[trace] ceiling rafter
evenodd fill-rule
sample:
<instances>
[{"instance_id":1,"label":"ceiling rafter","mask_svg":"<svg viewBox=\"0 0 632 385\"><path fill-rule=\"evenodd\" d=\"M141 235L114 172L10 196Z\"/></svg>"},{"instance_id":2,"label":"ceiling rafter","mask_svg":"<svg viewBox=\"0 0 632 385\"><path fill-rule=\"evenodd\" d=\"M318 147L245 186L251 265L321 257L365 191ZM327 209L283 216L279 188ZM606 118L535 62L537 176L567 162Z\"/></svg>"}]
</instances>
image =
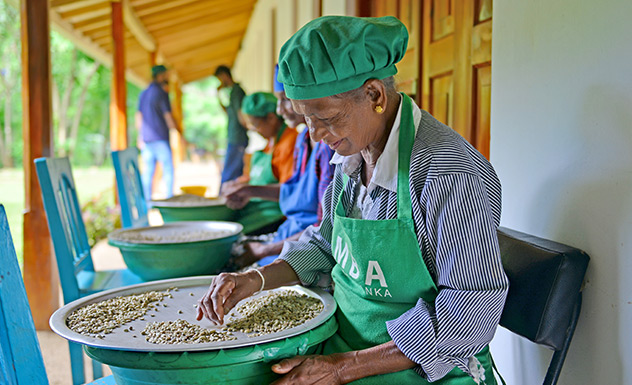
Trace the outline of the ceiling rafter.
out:
<instances>
[{"instance_id":1,"label":"ceiling rafter","mask_svg":"<svg viewBox=\"0 0 632 385\"><path fill-rule=\"evenodd\" d=\"M110 0L50 0L50 7L59 13L70 11L77 9L86 7L92 5L102 3L109 3Z\"/></svg>"},{"instance_id":2,"label":"ceiling rafter","mask_svg":"<svg viewBox=\"0 0 632 385\"><path fill-rule=\"evenodd\" d=\"M178 8L185 5L198 1L199 0L173 0L169 1L162 1L156 5L152 5L145 7L139 7L141 6L135 8L137 13L140 17L143 17L150 14L160 12L171 9Z\"/></svg>"},{"instance_id":3,"label":"ceiling rafter","mask_svg":"<svg viewBox=\"0 0 632 385\"><path fill-rule=\"evenodd\" d=\"M153 52L157 51L155 39L145 26L141 21L130 4L129 0L123 0L123 10L124 22L126 26L131 32L143 48L149 52Z\"/></svg>"},{"instance_id":4,"label":"ceiling rafter","mask_svg":"<svg viewBox=\"0 0 632 385\"><path fill-rule=\"evenodd\" d=\"M256 0L114 0L123 2L124 10L127 79L142 87L149 79L150 52L159 52L156 62L167 64L182 82L187 83L212 75L216 67L221 64L232 65L240 48L240 44L249 22ZM79 48L106 66L111 67L112 57L111 22L111 0L50 0L51 24L55 30L70 40ZM19 8L19 0L8 0L12 5Z\"/></svg>"},{"instance_id":5,"label":"ceiling rafter","mask_svg":"<svg viewBox=\"0 0 632 385\"><path fill-rule=\"evenodd\" d=\"M141 18L149 30L159 29L171 26L176 23L192 19L196 19L205 17L214 18L220 18L224 16L228 13L237 14L241 14L248 10L242 8L252 8L253 4L251 0L234 0L227 3L225 2L213 7L208 7L206 3L195 3L184 6L172 11L149 15Z\"/></svg>"}]
</instances>

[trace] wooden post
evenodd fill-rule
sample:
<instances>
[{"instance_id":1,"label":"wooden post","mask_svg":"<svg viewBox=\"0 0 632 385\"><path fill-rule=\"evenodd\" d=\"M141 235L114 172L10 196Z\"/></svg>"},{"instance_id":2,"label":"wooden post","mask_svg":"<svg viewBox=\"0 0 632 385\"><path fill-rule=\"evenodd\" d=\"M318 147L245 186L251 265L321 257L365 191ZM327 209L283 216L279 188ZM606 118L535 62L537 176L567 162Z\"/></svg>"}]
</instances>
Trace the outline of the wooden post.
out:
<instances>
[{"instance_id":1,"label":"wooden post","mask_svg":"<svg viewBox=\"0 0 632 385\"><path fill-rule=\"evenodd\" d=\"M22 53L22 89L23 119L25 204L23 227L24 245L23 249L24 261L24 280L36 329L40 330L48 329L48 319L59 304L58 279L57 270L54 266L53 252L39 185L33 159L52 156L51 136L52 132L50 73L49 20L49 7L48 0L22 0L20 4Z\"/></svg>"},{"instance_id":2,"label":"wooden post","mask_svg":"<svg viewBox=\"0 0 632 385\"><path fill-rule=\"evenodd\" d=\"M149 52L150 64L151 68L152 67L157 65L157 52L155 51L151 51L153 52Z\"/></svg>"},{"instance_id":3,"label":"wooden post","mask_svg":"<svg viewBox=\"0 0 632 385\"><path fill-rule=\"evenodd\" d=\"M313 0L313 18L317 18L322 16L323 6L323 1L321 0Z\"/></svg>"},{"instance_id":4,"label":"wooden post","mask_svg":"<svg viewBox=\"0 0 632 385\"><path fill-rule=\"evenodd\" d=\"M110 113L110 122L111 150L122 150L127 148L128 143L127 122L126 99L125 60L123 9L121 0L112 0L111 5L112 30L113 50L112 83Z\"/></svg>"},{"instance_id":5,"label":"wooden post","mask_svg":"<svg viewBox=\"0 0 632 385\"><path fill-rule=\"evenodd\" d=\"M182 91L181 84L178 80L178 82L174 84L175 88L174 97L174 107L173 105L174 118L177 124L182 130L182 135L177 134L177 139L174 144L174 162L177 164L181 163L184 159L186 153L184 137L183 112L182 101Z\"/></svg>"}]
</instances>

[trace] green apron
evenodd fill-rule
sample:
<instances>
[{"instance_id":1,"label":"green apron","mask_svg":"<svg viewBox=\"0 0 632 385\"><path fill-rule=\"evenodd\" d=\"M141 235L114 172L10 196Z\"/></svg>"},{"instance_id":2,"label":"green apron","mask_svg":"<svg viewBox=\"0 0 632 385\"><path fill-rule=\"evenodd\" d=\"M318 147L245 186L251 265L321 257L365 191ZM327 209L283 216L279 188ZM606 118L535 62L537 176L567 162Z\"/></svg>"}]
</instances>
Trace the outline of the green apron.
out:
<instances>
[{"instance_id":1,"label":"green apron","mask_svg":"<svg viewBox=\"0 0 632 385\"><path fill-rule=\"evenodd\" d=\"M243 232L246 234L265 226L281 220L284 216L277 202L257 198L253 198L243 209L239 210L237 221L244 226ZM272 167L272 153L266 153L263 151L255 151L251 158L250 176L249 185L260 186L279 183L278 179L274 175ZM287 127L284 123L278 133L276 139L277 143Z\"/></svg>"},{"instance_id":2,"label":"green apron","mask_svg":"<svg viewBox=\"0 0 632 385\"><path fill-rule=\"evenodd\" d=\"M409 182L410 159L414 138L414 127L411 100L404 94L399 139L397 204L397 219L381 220L366 220L347 218L339 196L335 214L332 238L332 252L337 263L332 272L332 278L335 284L334 297L338 305L336 316L339 326L338 332L324 346L324 354L364 349L391 341L386 328L386 321L396 319L414 306L420 297L429 303L433 303L438 293L437 288L423 260L413 224ZM394 373L370 377L353 382L359 384L426 384L430 383L410 369ZM455 368L436 384L472 385L476 382L459 368ZM491 360L487 346L476 355L485 370L486 385L496 384L491 369Z\"/></svg>"}]
</instances>

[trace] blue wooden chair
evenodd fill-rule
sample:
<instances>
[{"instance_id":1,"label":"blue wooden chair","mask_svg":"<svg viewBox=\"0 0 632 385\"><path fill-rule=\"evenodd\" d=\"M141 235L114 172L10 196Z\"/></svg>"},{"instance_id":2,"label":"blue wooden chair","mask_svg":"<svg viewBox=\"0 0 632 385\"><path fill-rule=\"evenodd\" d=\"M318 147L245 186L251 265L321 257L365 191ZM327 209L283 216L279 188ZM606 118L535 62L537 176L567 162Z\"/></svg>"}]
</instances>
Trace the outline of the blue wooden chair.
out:
<instances>
[{"instance_id":1,"label":"blue wooden chair","mask_svg":"<svg viewBox=\"0 0 632 385\"><path fill-rule=\"evenodd\" d=\"M140 227L149 226L148 217L148 209L142 186L141 176L138 165L139 150L135 147L131 147L121 151L112 151L112 157L113 165L115 170L117 186L117 192L120 204L122 221L123 228Z\"/></svg>"},{"instance_id":2,"label":"blue wooden chair","mask_svg":"<svg viewBox=\"0 0 632 385\"><path fill-rule=\"evenodd\" d=\"M64 301L66 303L94 293L109 289L143 282L139 277L127 270L95 271L88 241L69 161L67 158L40 158L35 160L36 169L42 193L43 201L56 257ZM80 345L69 342L73 377L74 384L84 383L83 356ZM101 364L93 362L95 377L100 377L102 372Z\"/></svg>"},{"instance_id":3,"label":"blue wooden chair","mask_svg":"<svg viewBox=\"0 0 632 385\"><path fill-rule=\"evenodd\" d=\"M4 207L0 204L0 325L0 384L10 385L28 385L33 384L44 385L49 383L47 377L29 306L10 231ZM100 379L91 384L115 384L113 376Z\"/></svg>"}]
</instances>

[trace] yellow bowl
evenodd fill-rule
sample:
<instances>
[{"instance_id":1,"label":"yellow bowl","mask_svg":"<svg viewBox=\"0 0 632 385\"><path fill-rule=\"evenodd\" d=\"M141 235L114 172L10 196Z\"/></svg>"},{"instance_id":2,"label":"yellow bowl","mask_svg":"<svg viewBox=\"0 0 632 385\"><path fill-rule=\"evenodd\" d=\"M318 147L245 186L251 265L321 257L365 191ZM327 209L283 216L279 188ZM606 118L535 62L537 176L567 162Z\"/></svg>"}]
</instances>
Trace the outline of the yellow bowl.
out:
<instances>
[{"instance_id":1,"label":"yellow bowl","mask_svg":"<svg viewBox=\"0 0 632 385\"><path fill-rule=\"evenodd\" d=\"M207 186L183 186L179 188L181 189L183 193L188 194L198 195L199 196L204 197L207 189Z\"/></svg>"}]
</instances>

